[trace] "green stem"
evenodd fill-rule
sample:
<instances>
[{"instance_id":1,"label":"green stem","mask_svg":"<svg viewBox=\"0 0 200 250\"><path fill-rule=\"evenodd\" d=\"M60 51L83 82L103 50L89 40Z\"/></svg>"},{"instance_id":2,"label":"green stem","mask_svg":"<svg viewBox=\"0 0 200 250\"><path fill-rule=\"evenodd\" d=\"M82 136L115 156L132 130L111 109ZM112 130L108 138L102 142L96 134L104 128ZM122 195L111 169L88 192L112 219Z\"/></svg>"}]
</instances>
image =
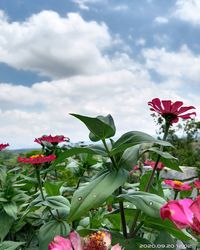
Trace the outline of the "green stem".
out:
<instances>
[{"instance_id":1,"label":"green stem","mask_svg":"<svg viewBox=\"0 0 200 250\"><path fill-rule=\"evenodd\" d=\"M157 169L158 164L161 157L162 156L158 155L157 160L154 167L148 182L145 188L145 192L149 192L151 186L154 179L155 174ZM141 213L141 210L138 210L135 215L131 228L129 237L131 237L131 238L135 236L135 233L136 229L135 229L137 225L137 221ZM166 140L169 130L170 126L170 123L167 121L166 120L164 133L163 138L163 140ZM163 146L162 147L161 145L160 150L163 151Z\"/></svg>"},{"instance_id":2,"label":"green stem","mask_svg":"<svg viewBox=\"0 0 200 250\"><path fill-rule=\"evenodd\" d=\"M123 236L126 238L127 238L127 234L126 221L124 209L123 201L119 201L120 215L122 227L123 232ZM110 159L112 163L114 168L118 170L117 165L113 156L110 155L110 151L106 143L106 140L104 139L102 139L103 144ZM119 194L122 194L122 188L120 185L119 190Z\"/></svg>"},{"instance_id":3,"label":"green stem","mask_svg":"<svg viewBox=\"0 0 200 250\"><path fill-rule=\"evenodd\" d=\"M40 171L39 166L36 166L36 176L38 183L39 188L43 201L45 201L44 193L43 192L41 180L40 175Z\"/></svg>"},{"instance_id":4,"label":"green stem","mask_svg":"<svg viewBox=\"0 0 200 250\"><path fill-rule=\"evenodd\" d=\"M127 238L127 234L126 221L125 215L123 202L121 201L119 201L120 214L122 227L123 232L123 236L126 238ZM120 185L119 190L119 195L122 194L122 188Z\"/></svg>"},{"instance_id":5,"label":"green stem","mask_svg":"<svg viewBox=\"0 0 200 250\"><path fill-rule=\"evenodd\" d=\"M179 192L178 190L174 190L174 199L175 201L177 197Z\"/></svg>"}]
</instances>

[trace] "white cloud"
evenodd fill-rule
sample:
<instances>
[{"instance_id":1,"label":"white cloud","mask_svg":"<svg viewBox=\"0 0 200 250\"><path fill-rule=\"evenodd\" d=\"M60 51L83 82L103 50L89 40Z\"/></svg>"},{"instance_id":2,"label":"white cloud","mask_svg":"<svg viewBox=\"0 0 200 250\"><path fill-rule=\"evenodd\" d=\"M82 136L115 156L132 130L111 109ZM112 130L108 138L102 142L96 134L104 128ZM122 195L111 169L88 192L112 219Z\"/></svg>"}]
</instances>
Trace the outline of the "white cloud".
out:
<instances>
[{"instance_id":1,"label":"white cloud","mask_svg":"<svg viewBox=\"0 0 200 250\"><path fill-rule=\"evenodd\" d=\"M129 7L127 5L123 4L122 5L118 5L114 6L113 10L116 11L125 11L129 9Z\"/></svg>"},{"instance_id":2,"label":"white cloud","mask_svg":"<svg viewBox=\"0 0 200 250\"><path fill-rule=\"evenodd\" d=\"M92 4L93 4L104 1L105 0L74 0L72 1L78 5L80 9L85 10L89 10L89 5Z\"/></svg>"},{"instance_id":3,"label":"white cloud","mask_svg":"<svg viewBox=\"0 0 200 250\"><path fill-rule=\"evenodd\" d=\"M160 25L165 24L166 24L170 21L165 17L159 16L155 18L154 21L155 23Z\"/></svg>"},{"instance_id":4,"label":"white cloud","mask_svg":"<svg viewBox=\"0 0 200 250\"><path fill-rule=\"evenodd\" d=\"M200 25L200 1L198 0L177 0L176 3L175 9L172 15L181 20L186 21L195 25Z\"/></svg>"},{"instance_id":5,"label":"white cloud","mask_svg":"<svg viewBox=\"0 0 200 250\"><path fill-rule=\"evenodd\" d=\"M4 15L0 15L0 61L9 65L17 69L29 70L38 72L43 75L56 79L79 74L93 74L101 71L105 71L110 67L108 59L104 52L108 48L116 42L110 37L107 26L103 23L98 24L96 21L85 22L79 14L71 13L64 17L59 16L56 12L50 11L43 11L32 16L24 22L9 22L4 17Z\"/></svg>"},{"instance_id":6,"label":"white cloud","mask_svg":"<svg viewBox=\"0 0 200 250\"><path fill-rule=\"evenodd\" d=\"M144 46L146 44L146 40L144 38L140 38L138 39L137 39L135 43L137 44L135 45Z\"/></svg>"},{"instance_id":7,"label":"white cloud","mask_svg":"<svg viewBox=\"0 0 200 250\"><path fill-rule=\"evenodd\" d=\"M200 78L200 55L196 55L185 45L177 52L172 52L168 51L164 48L158 49L157 48L153 49L147 49L143 51L143 54L146 60L146 64L147 68L155 70L157 73L165 77L182 80L182 81L187 82L185 81L190 81L190 85L192 83L199 84Z\"/></svg>"}]
</instances>

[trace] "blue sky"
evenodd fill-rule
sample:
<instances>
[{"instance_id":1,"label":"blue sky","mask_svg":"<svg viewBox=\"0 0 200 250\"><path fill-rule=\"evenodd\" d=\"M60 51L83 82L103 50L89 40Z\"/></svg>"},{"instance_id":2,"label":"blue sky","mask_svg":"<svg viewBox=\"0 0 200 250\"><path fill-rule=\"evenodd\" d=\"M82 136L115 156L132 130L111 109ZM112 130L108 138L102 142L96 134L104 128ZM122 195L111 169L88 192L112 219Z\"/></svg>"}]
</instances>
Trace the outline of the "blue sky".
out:
<instances>
[{"instance_id":1,"label":"blue sky","mask_svg":"<svg viewBox=\"0 0 200 250\"><path fill-rule=\"evenodd\" d=\"M198 115L200 84L200 46L199 42L200 32L200 0L117 0L41 0L0 0L0 117L1 121L0 134L2 142L10 142L11 148L34 147L34 138L46 134L63 134L70 137L72 141L87 140L87 131L80 122L68 114L72 112L79 113L90 116L112 114L115 120L119 135L130 130L140 130L151 134L155 133L154 123L151 118L147 102L155 97L159 97L163 99L181 100L187 105L195 105Z\"/></svg>"}]
</instances>

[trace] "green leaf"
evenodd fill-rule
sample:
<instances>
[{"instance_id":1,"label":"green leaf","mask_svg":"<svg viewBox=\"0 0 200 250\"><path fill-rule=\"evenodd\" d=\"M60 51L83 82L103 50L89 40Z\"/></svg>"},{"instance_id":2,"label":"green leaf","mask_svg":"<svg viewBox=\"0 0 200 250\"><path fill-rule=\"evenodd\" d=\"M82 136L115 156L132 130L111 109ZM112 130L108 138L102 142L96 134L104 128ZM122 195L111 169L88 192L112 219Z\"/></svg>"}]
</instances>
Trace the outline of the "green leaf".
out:
<instances>
[{"instance_id":1,"label":"green leaf","mask_svg":"<svg viewBox=\"0 0 200 250\"><path fill-rule=\"evenodd\" d=\"M0 244L0 250L14 250L18 248L20 246L26 244L23 242L19 242L9 241L5 241L1 243Z\"/></svg>"},{"instance_id":2,"label":"green leaf","mask_svg":"<svg viewBox=\"0 0 200 250\"><path fill-rule=\"evenodd\" d=\"M167 167L171 169L175 170L179 172L183 172L180 168L178 164L178 161L173 159L168 159L161 156L159 160L161 162ZM152 158L155 162L157 159L157 155L153 155Z\"/></svg>"},{"instance_id":3,"label":"green leaf","mask_svg":"<svg viewBox=\"0 0 200 250\"><path fill-rule=\"evenodd\" d=\"M70 214L69 215L69 221L72 221L79 218L83 215L87 213L91 208L95 208L102 204L112 193L126 181L128 175L127 171L121 169L117 171L111 171L111 172L107 170L103 172L95 179L83 187L82 187L76 191L75 192L72 198Z\"/></svg>"},{"instance_id":4,"label":"green leaf","mask_svg":"<svg viewBox=\"0 0 200 250\"><path fill-rule=\"evenodd\" d=\"M70 227L69 224L64 221L60 221L55 220L51 221L50 221L45 224L39 229L39 233L38 237L39 241L39 250L49 249L48 248L49 243L53 240L55 236L59 235L62 236L66 236L68 235L70 231Z\"/></svg>"},{"instance_id":5,"label":"green leaf","mask_svg":"<svg viewBox=\"0 0 200 250\"><path fill-rule=\"evenodd\" d=\"M104 139L109 138L115 135L116 130L115 125L113 119L111 115L103 116L97 116L96 118L84 116L77 114L70 114L73 116L77 118L83 122L87 127L90 131L89 138L93 141L98 141Z\"/></svg>"},{"instance_id":6,"label":"green leaf","mask_svg":"<svg viewBox=\"0 0 200 250\"><path fill-rule=\"evenodd\" d=\"M49 196L55 196L60 194L60 193L59 191L63 183L64 182L53 182L55 183L49 182L45 182L44 185L44 187L46 191Z\"/></svg>"},{"instance_id":7,"label":"green leaf","mask_svg":"<svg viewBox=\"0 0 200 250\"><path fill-rule=\"evenodd\" d=\"M153 137L145 133L138 131L131 131L124 134L114 143L111 153L113 155L117 153L122 152L128 148L138 144L147 143L152 143L161 145L166 146L172 146L169 142L158 140L157 140Z\"/></svg>"},{"instance_id":8,"label":"green leaf","mask_svg":"<svg viewBox=\"0 0 200 250\"><path fill-rule=\"evenodd\" d=\"M51 197L46 197L46 198L43 204L54 209L64 208L68 210L69 210L70 204L68 200L66 200L68 199L62 196L49 196Z\"/></svg>"},{"instance_id":9,"label":"green leaf","mask_svg":"<svg viewBox=\"0 0 200 250\"><path fill-rule=\"evenodd\" d=\"M14 221L13 217L11 217L6 213L4 212L6 211L1 211L0 214L0 241L2 241L9 232L10 229Z\"/></svg>"},{"instance_id":10,"label":"green leaf","mask_svg":"<svg viewBox=\"0 0 200 250\"><path fill-rule=\"evenodd\" d=\"M10 202L8 203L3 203L2 205L4 210L7 214L15 219L17 219L17 214L18 210L17 206L15 202Z\"/></svg>"},{"instance_id":11,"label":"green leaf","mask_svg":"<svg viewBox=\"0 0 200 250\"><path fill-rule=\"evenodd\" d=\"M161 250L166 250L166 248L170 250L176 249L176 243L175 239L173 239L171 235L165 231L163 230L161 230L154 243L156 245L156 249Z\"/></svg>"},{"instance_id":12,"label":"green leaf","mask_svg":"<svg viewBox=\"0 0 200 250\"><path fill-rule=\"evenodd\" d=\"M147 217L145 221L145 225L151 228L154 228L158 230L163 230L163 229L167 231L168 233L172 235L176 238L185 241L187 241L192 239L192 237L190 238L189 234L184 232L184 230L178 229L171 221L167 220L163 220L160 218L155 218Z\"/></svg>"},{"instance_id":13,"label":"green leaf","mask_svg":"<svg viewBox=\"0 0 200 250\"><path fill-rule=\"evenodd\" d=\"M120 165L127 169L128 170L132 170L135 165L137 164L139 157L139 150L141 146L140 144L138 145L136 145L129 148L125 150L122 156L120 161Z\"/></svg>"},{"instance_id":14,"label":"green leaf","mask_svg":"<svg viewBox=\"0 0 200 250\"><path fill-rule=\"evenodd\" d=\"M119 198L123 198L123 199L132 203L136 206L136 208L141 210L146 214L152 217L160 218L160 209L166 202L162 197L158 196L158 195L140 191L133 191L127 194L123 194L118 196Z\"/></svg>"}]
</instances>

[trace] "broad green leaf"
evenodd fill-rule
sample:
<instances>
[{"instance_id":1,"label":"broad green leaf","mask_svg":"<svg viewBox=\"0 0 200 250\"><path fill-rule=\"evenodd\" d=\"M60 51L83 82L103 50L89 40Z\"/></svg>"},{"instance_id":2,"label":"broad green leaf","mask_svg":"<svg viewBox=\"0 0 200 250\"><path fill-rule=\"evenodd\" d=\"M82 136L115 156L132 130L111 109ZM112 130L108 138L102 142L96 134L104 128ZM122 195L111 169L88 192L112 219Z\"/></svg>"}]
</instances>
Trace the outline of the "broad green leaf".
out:
<instances>
[{"instance_id":1,"label":"broad green leaf","mask_svg":"<svg viewBox=\"0 0 200 250\"><path fill-rule=\"evenodd\" d=\"M45 182L44 185L44 187L48 195L51 196L59 195L60 193L59 191L63 183L64 182L53 182L55 183L49 182Z\"/></svg>"},{"instance_id":2,"label":"broad green leaf","mask_svg":"<svg viewBox=\"0 0 200 250\"><path fill-rule=\"evenodd\" d=\"M64 221L60 221L55 220L51 221L50 221L45 224L39 229L39 233L38 237L39 241L39 250L49 249L48 248L49 243L53 240L55 236L59 235L62 236L66 236L68 235L70 231L70 227L69 224Z\"/></svg>"},{"instance_id":3,"label":"broad green leaf","mask_svg":"<svg viewBox=\"0 0 200 250\"><path fill-rule=\"evenodd\" d=\"M156 247L156 249L161 250L166 250L166 248L170 250L176 249L176 242L174 238L172 238L172 236L170 234L163 230L161 230L158 236L157 236L155 241L154 244Z\"/></svg>"},{"instance_id":4,"label":"broad green leaf","mask_svg":"<svg viewBox=\"0 0 200 250\"><path fill-rule=\"evenodd\" d=\"M7 214L15 219L17 219L17 214L18 210L17 206L15 202L10 202L8 203L3 203L2 205L4 210Z\"/></svg>"},{"instance_id":5,"label":"broad green leaf","mask_svg":"<svg viewBox=\"0 0 200 250\"><path fill-rule=\"evenodd\" d=\"M126 194L122 194L117 197L122 198L124 198L123 199L132 203L136 206L136 208L141 210L146 214L152 217L160 218L160 209L166 202L162 197L158 196L158 195L140 191L133 191L131 192Z\"/></svg>"},{"instance_id":6,"label":"broad green leaf","mask_svg":"<svg viewBox=\"0 0 200 250\"><path fill-rule=\"evenodd\" d=\"M19 242L9 241L5 241L1 243L0 244L0 250L12 250L19 249L20 246L26 244L23 242Z\"/></svg>"},{"instance_id":7,"label":"broad green leaf","mask_svg":"<svg viewBox=\"0 0 200 250\"><path fill-rule=\"evenodd\" d=\"M175 161L179 160L170 154L170 153L159 150L158 148L152 147L153 148L149 148L148 151L153 152L154 152L159 155L163 158L177 160Z\"/></svg>"},{"instance_id":8,"label":"broad green leaf","mask_svg":"<svg viewBox=\"0 0 200 250\"><path fill-rule=\"evenodd\" d=\"M98 141L104 139L109 138L115 135L116 130L115 125L113 119L111 115L103 116L98 116L94 118L92 117L83 116L78 114L70 114L73 116L77 118L83 122L87 127L90 131L90 132L89 136L92 141Z\"/></svg>"},{"instance_id":9,"label":"broad green leaf","mask_svg":"<svg viewBox=\"0 0 200 250\"><path fill-rule=\"evenodd\" d=\"M139 157L139 150L141 146L142 145L136 145L134 146L133 146L129 148L124 151L120 161L120 165L124 167L125 168L130 171L130 169L131 171L136 164L137 164Z\"/></svg>"},{"instance_id":10,"label":"broad green leaf","mask_svg":"<svg viewBox=\"0 0 200 250\"><path fill-rule=\"evenodd\" d=\"M111 172L107 170L98 175L98 177L76 191L75 192L72 198L71 205L71 207L69 217L69 221L72 221L79 218L83 215L87 213L91 208L95 208L102 204L116 189L122 185L123 185L127 178L128 174L126 170L121 169L117 171L111 171Z\"/></svg>"},{"instance_id":11,"label":"broad green leaf","mask_svg":"<svg viewBox=\"0 0 200 250\"><path fill-rule=\"evenodd\" d=\"M122 152L128 148L129 148L135 145L145 143L152 143L161 145L166 146L172 146L169 142L158 140L157 140L153 137L152 136L142 132L138 131L131 131L122 135L114 144L112 149L111 154L114 155L117 153Z\"/></svg>"},{"instance_id":12,"label":"broad green leaf","mask_svg":"<svg viewBox=\"0 0 200 250\"><path fill-rule=\"evenodd\" d=\"M62 196L49 196L51 197L46 197L46 198L43 204L54 209L64 208L68 210L70 206L70 204L68 200L66 200L68 199Z\"/></svg>"},{"instance_id":13,"label":"broad green leaf","mask_svg":"<svg viewBox=\"0 0 200 250\"><path fill-rule=\"evenodd\" d=\"M151 228L154 228L158 230L165 230L170 234L174 236L176 238L185 241L191 240L192 239L192 235L190 238L189 234L184 232L184 230L178 229L171 221L167 220L163 220L160 218L155 218L148 217L145 221L145 226L147 226Z\"/></svg>"},{"instance_id":14,"label":"broad green leaf","mask_svg":"<svg viewBox=\"0 0 200 250\"><path fill-rule=\"evenodd\" d=\"M2 241L9 232L10 229L14 221L13 217L9 216L6 212L2 211L0 213L0 241Z\"/></svg>"}]
</instances>

